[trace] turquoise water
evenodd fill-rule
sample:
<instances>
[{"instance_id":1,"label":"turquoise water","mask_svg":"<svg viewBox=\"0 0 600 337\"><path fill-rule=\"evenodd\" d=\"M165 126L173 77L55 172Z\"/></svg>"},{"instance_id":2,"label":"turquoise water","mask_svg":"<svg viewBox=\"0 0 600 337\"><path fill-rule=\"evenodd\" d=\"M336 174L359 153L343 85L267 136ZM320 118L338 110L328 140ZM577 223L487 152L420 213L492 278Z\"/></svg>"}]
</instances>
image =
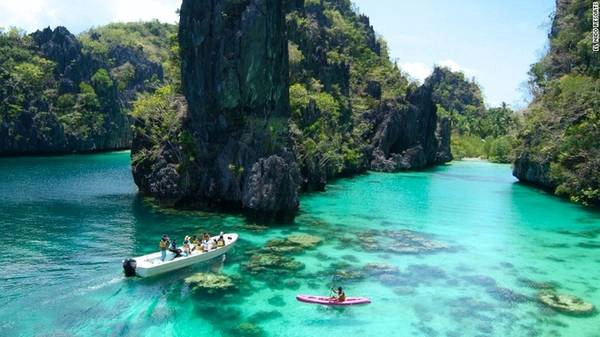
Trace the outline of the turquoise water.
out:
<instances>
[{"instance_id":1,"label":"turquoise water","mask_svg":"<svg viewBox=\"0 0 600 337\"><path fill-rule=\"evenodd\" d=\"M307 195L302 197L302 211L293 223L267 228L238 216L158 210L137 195L129 170L128 152L82 156L0 159L0 225L4 248L0 258L0 336L448 336L600 336L600 316L576 317L560 314L542 306L535 300L540 287L552 285L561 293L572 294L600 306L600 213L561 201L545 193L517 183L512 177L509 166L478 162L459 162L420 173L380 174L373 173L351 179L340 180L329 186L327 192ZM224 262L220 260L151 279L123 279L120 260L154 251L162 232L181 239L186 233L237 231L242 239ZM373 304L349 308L329 308L295 302L296 293L327 294L334 272L339 274L349 296L370 296ZM263 248L268 241L306 233L323 239L317 247L282 255L266 254ZM198 271L220 273L230 276L236 288L216 292L194 291L183 280ZM251 264L259 254L280 257L279 263L262 270ZM371 263L386 264L386 268L368 268Z\"/></svg>"}]
</instances>

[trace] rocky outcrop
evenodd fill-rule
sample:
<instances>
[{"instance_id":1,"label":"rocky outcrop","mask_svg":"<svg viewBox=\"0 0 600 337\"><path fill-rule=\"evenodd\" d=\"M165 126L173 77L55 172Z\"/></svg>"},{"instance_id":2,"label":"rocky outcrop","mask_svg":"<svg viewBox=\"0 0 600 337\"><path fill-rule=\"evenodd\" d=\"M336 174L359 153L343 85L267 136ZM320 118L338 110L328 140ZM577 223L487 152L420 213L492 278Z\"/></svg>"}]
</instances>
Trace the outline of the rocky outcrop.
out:
<instances>
[{"instance_id":1,"label":"rocky outcrop","mask_svg":"<svg viewBox=\"0 0 600 337\"><path fill-rule=\"evenodd\" d=\"M598 175L598 141L600 134L597 127L591 127L597 120L593 112L599 110L597 91L600 66L599 57L592 56L593 50L585 46L592 28L588 23L592 8L587 6L585 1L575 0L556 0L547 52L538 63L533 64L529 73L533 96L533 100L525 111L523 121L517 137L513 175L521 181L548 190L573 201L588 205L600 206L600 179ZM578 81L578 88L574 89L568 85L572 81Z\"/></svg>"},{"instance_id":2,"label":"rocky outcrop","mask_svg":"<svg viewBox=\"0 0 600 337\"><path fill-rule=\"evenodd\" d=\"M184 281L190 288L193 292L197 292L207 294L221 294L230 291L236 287L232 279L228 276L222 274L208 273L197 273L192 275L185 278Z\"/></svg>"},{"instance_id":3,"label":"rocky outcrop","mask_svg":"<svg viewBox=\"0 0 600 337\"><path fill-rule=\"evenodd\" d=\"M266 159L262 158L254 165L244 188L242 200L245 207L255 212L273 216L280 210L296 210L299 206L298 192L297 190L300 183L300 175L298 166L291 158L287 161L281 157L274 155Z\"/></svg>"},{"instance_id":4,"label":"rocky outcrop","mask_svg":"<svg viewBox=\"0 0 600 337\"><path fill-rule=\"evenodd\" d=\"M130 119L127 115L126 109L139 92L148 90L147 81L154 78L162 82L163 74L162 66L149 61L140 51L127 47L118 46L108 51L108 60L85 50L79 40L64 27L58 27L53 30L49 28L31 33L31 44L25 52L53 62L53 73L39 90L31 90L9 72L3 75L0 81L0 102L12 105L11 110L18 106L19 110L6 117L0 112L0 155L29 154L53 154L75 152L85 152L129 148L131 144ZM128 63L135 71L133 78L123 87L118 87L116 80L111 75L105 88L93 82L93 77L100 70L108 71ZM92 94L82 92L81 84L86 85L93 90ZM24 96L23 102L10 102L18 96ZM100 122L91 123L90 119L96 119ZM93 124L92 128L85 124Z\"/></svg>"},{"instance_id":5,"label":"rocky outcrop","mask_svg":"<svg viewBox=\"0 0 600 337\"><path fill-rule=\"evenodd\" d=\"M538 296L539 301L543 304L555 310L565 314L579 316L585 316L595 314L595 308L593 304L585 302L581 298L566 294L557 294L553 292L541 292Z\"/></svg>"},{"instance_id":6,"label":"rocky outcrop","mask_svg":"<svg viewBox=\"0 0 600 337\"><path fill-rule=\"evenodd\" d=\"M436 155L436 163L444 163L452 161L453 157L451 149L451 144L452 124L450 118L446 117L442 117L438 122L436 133L436 138L438 142L438 147Z\"/></svg>"},{"instance_id":7,"label":"rocky outcrop","mask_svg":"<svg viewBox=\"0 0 600 337\"><path fill-rule=\"evenodd\" d=\"M402 99L394 101L384 101L377 110L368 112L367 115L376 127L372 141L373 149L370 169L378 171L391 172L402 170L420 169L431 165L443 163L453 160L450 149L450 120L444 119L438 123L436 107L432 99L432 87L430 82L426 82L423 86L409 90L406 100Z\"/></svg>"},{"instance_id":8,"label":"rocky outcrop","mask_svg":"<svg viewBox=\"0 0 600 337\"><path fill-rule=\"evenodd\" d=\"M65 27L57 27L54 31L48 27L42 30L34 32L31 36L43 56L56 62L56 73L60 75L65 74L68 67L82 57L82 46L75 36L68 31Z\"/></svg>"},{"instance_id":9,"label":"rocky outcrop","mask_svg":"<svg viewBox=\"0 0 600 337\"><path fill-rule=\"evenodd\" d=\"M289 115L287 38L284 16L284 4L282 0L254 0L242 1L216 0L186 0L182 3L179 35L182 60L182 81L184 93L188 103L188 110L182 121L182 131L190 135L189 146L181 156L171 156L173 160L167 158L168 152L160 151L157 159L150 164L141 163L133 172L140 190L174 206L189 205L204 208L223 207L239 209L261 216L275 217L294 213L298 207L299 170L293 154L287 149L290 141L287 126ZM134 144L143 146L143 142L134 140ZM133 155L142 149L134 148Z\"/></svg>"},{"instance_id":10,"label":"rocky outcrop","mask_svg":"<svg viewBox=\"0 0 600 337\"><path fill-rule=\"evenodd\" d=\"M451 160L450 147L450 124L448 120L438 121L430 82L420 87L412 86L407 95L393 100L381 100L391 89L380 80L370 79L352 87L349 57L337 57L330 52L348 41L343 37L329 34L336 14L327 14L326 7L339 5L340 16L353 11L347 3L305 4L300 0L204 0L198 1L184 0L181 8L180 33L182 85L187 107L180 115L181 129L158 142L147 139L142 132L135 136L132 150L134 179L142 192L152 196L165 206L243 210L247 213L271 218L293 214L299 207L298 189L323 190L329 178L363 172L370 168L382 171L417 169ZM310 82L311 95L290 122L288 48L298 56L291 76ZM371 55L385 55L367 18L362 16L355 23L365 37L365 46ZM388 60L377 57L381 69L397 70L396 92L403 93L401 73ZM364 113L353 110L353 95L378 108ZM154 121L136 122L137 129L152 129ZM340 134L317 146L323 137L336 132ZM295 11L286 22L284 18L285 8ZM302 17L310 21L309 27L304 27ZM312 142L317 150L305 151ZM360 131L353 132L354 124L360 125ZM340 129L322 131L319 127ZM338 147L328 152L326 146Z\"/></svg>"},{"instance_id":11,"label":"rocky outcrop","mask_svg":"<svg viewBox=\"0 0 600 337\"><path fill-rule=\"evenodd\" d=\"M513 175L523 182L531 184L535 184L547 189L554 189L557 185L550 179L550 160L536 159L528 153L520 153L515 160L513 167Z\"/></svg>"}]
</instances>

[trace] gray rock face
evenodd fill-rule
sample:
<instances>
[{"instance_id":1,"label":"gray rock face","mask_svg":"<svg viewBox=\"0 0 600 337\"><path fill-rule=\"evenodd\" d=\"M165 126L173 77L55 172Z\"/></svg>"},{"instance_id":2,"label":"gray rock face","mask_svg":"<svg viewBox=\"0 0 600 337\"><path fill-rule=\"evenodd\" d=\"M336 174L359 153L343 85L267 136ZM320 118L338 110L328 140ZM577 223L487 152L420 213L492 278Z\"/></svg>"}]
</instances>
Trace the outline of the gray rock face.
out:
<instances>
[{"instance_id":1,"label":"gray rock face","mask_svg":"<svg viewBox=\"0 0 600 337\"><path fill-rule=\"evenodd\" d=\"M426 82L423 86L409 91L406 100L391 101L383 102L377 110L368 113L376 126L376 130L372 142L374 150L372 154L371 169L378 171L391 172L402 170L418 169L452 160L450 148L450 122L446 118L438 123L436 107L432 100L432 94L431 85Z\"/></svg>"},{"instance_id":2,"label":"gray rock face","mask_svg":"<svg viewBox=\"0 0 600 337\"><path fill-rule=\"evenodd\" d=\"M556 184L551 181L550 174L550 160L541 160L533 158L529 153L520 153L515 160L513 170L513 175L521 181L526 183L535 184L543 188L552 189L556 187Z\"/></svg>"},{"instance_id":3,"label":"gray rock face","mask_svg":"<svg viewBox=\"0 0 600 337\"><path fill-rule=\"evenodd\" d=\"M263 0L184 0L181 10L179 39L181 50L183 92L189 106L182 115L182 134L190 135L186 144L162 144L152 160L134 162L133 175L141 191L154 196L164 204L174 206L189 206L212 209L222 207L244 210L248 213L272 217L293 214L299 205L298 190L302 184L307 189L322 189L329 178L340 172L328 172L320 166L320 157L300 169L293 153L288 124L289 115L288 50L287 28L293 36L300 33L300 27L286 27L283 8L297 8L303 1ZM450 160L450 125L448 121L438 122L430 83L411 90L407 96L382 103L379 109L365 113L364 118L375 127L373 133L365 136L372 145L359 148L364 160L353 168L345 168L345 175L361 172L369 168L384 171L416 169ZM327 62L326 46L316 33L313 47L305 49L306 68L321 80L325 89L333 85L349 95L349 65ZM312 125L323 113L312 100L299 122L300 126ZM382 97L381 83L368 83L367 93L376 100ZM132 154L152 148L144 139L135 137ZM373 38L369 47L376 53L380 45ZM319 9L308 6L304 10L319 16ZM342 114L351 113L351 106L344 106Z\"/></svg>"},{"instance_id":4,"label":"gray rock face","mask_svg":"<svg viewBox=\"0 0 600 337\"><path fill-rule=\"evenodd\" d=\"M182 123L183 131L191 136L191 146L172 161L163 158L166 154L162 152L154 163L141 163L134 174L141 190L171 205L191 205L211 208L217 206L246 210L251 213L269 216L277 216L292 213L298 209L298 191L300 177L294 156L288 151L289 137L287 122L289 116L287 39L284 15L284 4L282 0L184 0L181 8L180 29L179 35L182 60L182 82L188 108Z\"/></svg>"},{"instance_id":5,"label":"gray rock face","mask_svg":"<svg viewBox=\"0 0 600 337\"><path fill-rule=\"evenodd\" d=\"M243 204L248 208L256 212L263 213L268 213L275 212L282 209L297 209L299 205L299 201L297 193L297 187L300 183L299 178L299 169L296 163L292 161L287 161L278 156L274 155L266 159L260 159L259 162L255 163L246 184L243 197Z\"/></svg>"},{"instance_id":6,"label":"gray rock face","mask_svg":"<svg viewBox=\"0 0 600 337\"><path fill-rule=\"evenodd\" d=\"M451 151L451 120L447 117L446 117L439 120L436 132L436 138L438 141L438 151L436 155L436 163L444 163L454 160Z\"/></svg>"}]
</instances>

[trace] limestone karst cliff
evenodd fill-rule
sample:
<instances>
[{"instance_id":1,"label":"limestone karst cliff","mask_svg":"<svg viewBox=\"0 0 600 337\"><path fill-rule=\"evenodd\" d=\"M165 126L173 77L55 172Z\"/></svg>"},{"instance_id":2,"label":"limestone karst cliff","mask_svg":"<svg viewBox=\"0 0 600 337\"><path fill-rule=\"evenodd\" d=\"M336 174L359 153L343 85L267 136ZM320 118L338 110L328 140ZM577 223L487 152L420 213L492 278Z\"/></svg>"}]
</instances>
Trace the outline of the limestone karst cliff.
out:
<instances>
[{"instance_id":1,"label":"limestone karst cliff","mask_svg":"<svg viewBox=\"0 0 600 337\"><path fill-rule=\"evenodd\" d=\"M600 85L600 54L593 51L591 43L591 28L592 7L589 2L578 0L556 0L556 8L549 36L549 51L538 63L532 65L530 72L530 85L534 99L525 112L523 128L519 132L519 141L513 174L521 181L537 185L579 203L600 205L600 128L600 119L598 113L600 107L598 89Z\"/></svg>"},{"instance_id":2,"label":"limestone karst cliff","mask_svg":"<svg viewBox=\"0 0 600 337\"><path fill-rule=\"evenodd\" d=\"M163 69L161 65L148 59L146 53L138 48L122 45L102 45L102 53L91 50L63 26L53 30L48 28L26 35L16 29L0 34L0 101L0 155L31 154L50 154L121 149L129 147L131 142L131 122L127 112L130 103L139 92L147 91L154 81L160 83L163 78ZM95 38L99 39L100 35L96 33Z\"/></svg>"},{"instance_id":3,"label":"limestone karst cliff","mask_svg":"<svg viewBox=\"0 0 600 337\"><path fill-rule=\"evenodd\" d=\"M158 161L148 157L134 167L134 175L141 190L156 196L164 203L171 205L191 205L206 208L218 207L241 208L253 213L275 216L294 212L298 207L299 170L292 152L288 149L290 142L287 123L289 117L287 40L283 1L269 0L229 1L219 0L184 0L181 9L179 39L181 51L182 85L187 108L181 115L181 133L185 134L187 145L171 146L168 141L158 147ZM134 156L145 135L141 132L134 140Z\"/></svg>"},{"instance_id":4,"label":"limestone karst cliff","mask_svg":"<svg viewBox=\"0 0 600 337\"><path fill-rule=\"evenodd\" d=\"M184 0L181 9L179 39L182 82L182 90L169 86L138 102L133 112L136 119L132 152L134 178L143 193L154 197L164 206L242 209L249 213L271 217L293 214L299 206L298 190L322 190L331 178L373 170L394 171L422 168L450 160L450 122L438 120L430 80L422 86L410 83L389 59L384 42L377 39L368 19L355 13L349 2L344 0L313 2L273 0L210 0L198 1Z\"/></svg>"}]
</instances>

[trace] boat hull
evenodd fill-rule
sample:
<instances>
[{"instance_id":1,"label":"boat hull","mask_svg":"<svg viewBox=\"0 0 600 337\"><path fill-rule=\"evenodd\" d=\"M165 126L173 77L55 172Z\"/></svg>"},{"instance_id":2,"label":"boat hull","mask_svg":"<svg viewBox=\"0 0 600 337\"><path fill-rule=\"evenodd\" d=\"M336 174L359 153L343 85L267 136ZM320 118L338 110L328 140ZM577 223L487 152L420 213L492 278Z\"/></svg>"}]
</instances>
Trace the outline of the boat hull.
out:
<instances>
[{"instance_id":1,"label":"boat hull","mask_svg":"<svg viewBox=\"0 0 600 337\"><path fill-rule=\"evenodd\" d=\"M238 234L227 234L224 235L226 242L225 246L211 250L207 252L202 252L194 253L189 256L185 256L162 262L160 260L160 252L140 257L133 259L137 261L136 274L141 277L151 277L190 266L199 263L214 259L227 253L235 244L238 238ZM215 239L216 237L210 239Z\"/></svg>"},{"instance_id":2,"label":"boat hull","mask_svg":"<svg viewBox=\"0 0 600 337\"><path fill-rule=\"evenodd\" d=\"M321 296L305 295L296 296L297 300L302 302L314 304L328 305L333 306L346 306L364 304L372 303L368 298L362 297L347 297L345 301L341 302L333 299L330 297Z\"/></svg>"}]
</instances>

